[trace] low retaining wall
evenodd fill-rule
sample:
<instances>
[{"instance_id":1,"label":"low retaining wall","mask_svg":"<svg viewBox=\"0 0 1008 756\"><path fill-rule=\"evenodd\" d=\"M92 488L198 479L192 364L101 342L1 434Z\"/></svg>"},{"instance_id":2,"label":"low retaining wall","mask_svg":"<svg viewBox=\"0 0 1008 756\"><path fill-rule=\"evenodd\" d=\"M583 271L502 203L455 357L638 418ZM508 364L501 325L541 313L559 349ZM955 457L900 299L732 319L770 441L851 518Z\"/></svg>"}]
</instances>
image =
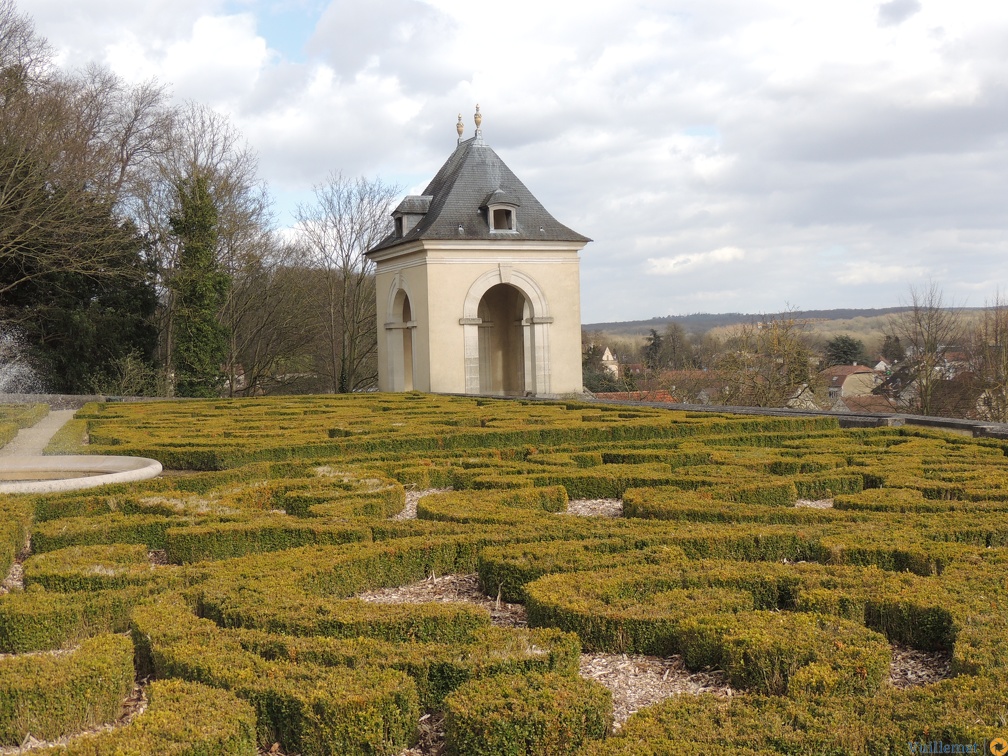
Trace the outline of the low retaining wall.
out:
<instances>
[{"instance_id":1,"label":"low retaining wall","mask_svg":"<svg viewBox=\"0 0 1008 756\"><path fill-rule=\"evenodd\" d=\"M648 407L693 412L707 412L772 416L809 417L835 417L841 427L881 427L922 426L977 437L1008 439L1008 423L995 423L984 421L893 413L843 413L783 408L773 408L652 402L647 401L598 399L587 395L584 400L593 403Z\"/></svg>"}]
</instances>

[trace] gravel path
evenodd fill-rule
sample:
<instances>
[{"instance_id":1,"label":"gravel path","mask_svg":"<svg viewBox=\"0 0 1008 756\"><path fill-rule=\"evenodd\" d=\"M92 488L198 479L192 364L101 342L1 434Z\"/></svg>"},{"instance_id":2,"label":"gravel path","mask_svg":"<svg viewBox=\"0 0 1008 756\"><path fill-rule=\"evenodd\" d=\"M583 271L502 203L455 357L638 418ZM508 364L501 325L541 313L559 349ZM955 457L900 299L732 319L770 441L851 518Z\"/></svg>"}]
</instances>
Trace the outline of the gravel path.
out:
<instances>
[{"instance_id":1,"label":"gravel path","mask_svg":"<svg viewBox=\"0 0 1008 756\"><path fill-rule=\"evenodd\" d=\"M29 428L21 429L16 437L0 449L0 457L24 457L41 455L51 439L62 426L68 422L75 414L75 409L50 411L48 415L35 425Z\"/></svg>"}]
</instances>

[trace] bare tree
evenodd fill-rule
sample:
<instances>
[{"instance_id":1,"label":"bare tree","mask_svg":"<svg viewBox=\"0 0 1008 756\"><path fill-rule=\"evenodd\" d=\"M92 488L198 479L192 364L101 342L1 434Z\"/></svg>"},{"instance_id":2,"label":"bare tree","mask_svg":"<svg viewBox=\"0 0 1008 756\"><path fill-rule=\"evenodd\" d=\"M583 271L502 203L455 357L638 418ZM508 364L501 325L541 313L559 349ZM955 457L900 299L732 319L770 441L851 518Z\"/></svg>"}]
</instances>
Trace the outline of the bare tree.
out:
<instances>
[{"instance_id":1,"label":"bare tree","mask_svg":"<svg viewBox=\"0 0 1008 756\"><path fill-rule=\"evenodd\" d=\"M123 207L124 212L132 212L134 183L138 176L152 167L164 147L171 125L173 112L169 106L167 88L153 80L131 87L106 68L93 64L85 68L76 83L72 97L73 115L66 141L83 146L81 159L94 191Z\"/></svg>"},{"instance_id":2,"label":"bare tree","mask_svg":"<svg viewBox=\"0 0 1008 756\"><path fill-rule=\"evenodd\" d=\"M364 254L391 230L390 213L393 199L400 193L400 188L364 178L350 179L332 172L325 183L315 187L315 204L300 206L297 213L298 227L311 264L320 274L316 306L323 318L322 329L327 350L324 361L332 392L344 393L375 385L377 377L376 305L374 287L373 264Z\"/></svg>"},{"instance_id":3,"label":"bare tree","mask_svg":"<svg viewBox=\"0 0 1008 756\"><path fill-rule=\"evenodd\" d=\"M305 317L305 303L309 298L309 278L303 249L271 236L271 244L259 258L246 257L233 282L234 312L239 316L234 323L233 335L237 357L243 369L243 381L234 380L231 386L232 394L254 395L280 390L303 383L311 368L311 348L317 339L317 320Z\"/></svg>"},{"instance_id":4,"label":"bare tree","mask_svg":"<svg viewBox=\"0 0 1008 756\"><path fill-rule=\"evenodd\" d=\"M164 125L166 93L154 83L131 87L105 69L93 66L80 73L64 74L51 67L51 52L27 16L19 15L10 0L0 0L0 296L53 273L115 278L123 273L116 261L134 229L122 223L128 218L122 207L125 185L138 166L152 154L151 146Z\"/></svg>"},{"instance_id":5,"label":"bare tree","mask_svg":"<svg viewBox=\"0 0 1008 756\"><path fill-rule=\"evenodd\" d=\"M30 16L18 12L16 4L13 0L0 0L0 68L5 84L11 76L23 81L36 82L50 72L52 53L45 39L37 35Z\"/></svg>"},{"instance_id":6,"label":"bare tree","mask_svg":"<svg viewBox=\"0 0 1008 756\"><path fill-rule=\"evenodd\" d=\"M1008 422L1008 301L999 290L986 305L979 321L971 328L968 340L969 348L970 367L982 393L974 411L984 420L999 422Z\"/></svg>"},{"instance_id":7,"label":"bare tree","mask_svg":"<svg viewBox=\"0 0 1008 756\"><path fill-rule=\"evenodd\" d=\"M169 220L178 210L178 185L195 176L206 177L218 214L218 262L229 277L236 277L246 261L262 255L271 222L270 200L266 187L257 177L258 165L257 157L226 117L196 103L190 102L172 112L168 125L149 147L155 156L145 169L130 179L133 210L148 241L152 262L158 273L161 302L158 325L161 336L161 359L167 377L172 374L176 304L171 282L178 268L178 239L172 234ZM234 392L238 370L238 346L234 334L242 317L232 286L219 316L229 332L226 371L229 387Z\"/></svg>"},{"instance_id":8,"label":"bare tree","mask_svg":"<svg viewBox=\"0 0 1008 756\"><path fill-rule=\"evenodd\" d=\"M906 350L906 362L914 387L908 407L911 411L926 415L938 414L941 409L938 401L940 385L949 378L945 357L948 350L959 344L963 334L961 313L955 306L945 303L942 292L936 283L930 281L925 287L909 287L909 302L905 302L906 309L893 315L889 324L891 335L898 338Z\"/></svg>"},{"instance_id":9,"label":"bare tree","mask_svg":"<svg viewBox=\"0 0 1008 756\"><path fill-rule=\"evenodd\" d=\"M742 325L725 346L725 350L714 361L714 369L720 376L724 384L723 399L725 404L764 407L782 407L813 380L810 364L811 352L805 338L806 322L789 315L777 317L766 317L758 322Z\"/></svg>"},{"instance_id":10,"label":"bare tree","mask_svg":"<svg viewBox=\"0 0 1008 756\"><path fill-rule=\"evenodd\" d=\"M68 138L69 125L73 119L72 101L66 82L56 81L33 83L4 70L0 134L0 295L53 272L103 275L114 271L113 262L124 240L117 232L114 224L109 223L112 207L107 199L92 190L86 174L85 146Z\"/></svg>"}]
</instances>

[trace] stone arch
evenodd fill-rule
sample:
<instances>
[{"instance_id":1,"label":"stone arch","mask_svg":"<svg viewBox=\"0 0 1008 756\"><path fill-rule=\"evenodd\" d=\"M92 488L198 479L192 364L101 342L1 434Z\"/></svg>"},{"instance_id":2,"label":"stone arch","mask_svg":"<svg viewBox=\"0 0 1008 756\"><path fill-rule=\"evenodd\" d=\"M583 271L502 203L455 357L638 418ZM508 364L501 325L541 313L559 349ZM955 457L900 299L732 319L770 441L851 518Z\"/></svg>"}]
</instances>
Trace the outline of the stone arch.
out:
<instances>
[{"instance_id":1,"label":"stone arch","mask_svg":"<svg viewBox=\"0 0 1008 756\"><path fill-rule=\"evenodd\" d=\"M411 296L409 286L401 274L396 274L390 287L386 311L385 328L387 352L388 385L391 391L412 391L414 387L415 348L413 335L416 325L413 310L414 300Z\"/></svg>"},{"instance_id":2,"label":"stone arch","mask_svg":"<svg viewBox=\"0 0 1008 756\"><path fill-rule=\"evenodd\" d=\"M542 289L532 277L501 263L496 269L490 270L478 277L471 286L466 296L460 321L464 329L466 394L478 394L487 388L487 337L480 337L481 326L486 326L480 313L481 302L486 313L487 303L483 300L490 290L503 284L516 291L521 298L520 330L521 334L521 380L507 383L511 386L519 386L521 393L531 395L550 394L549 327L552 322L548 302ZM506 389L502 386L490 390L494 393L504 393Z\"/></svg>"}]
</instances>

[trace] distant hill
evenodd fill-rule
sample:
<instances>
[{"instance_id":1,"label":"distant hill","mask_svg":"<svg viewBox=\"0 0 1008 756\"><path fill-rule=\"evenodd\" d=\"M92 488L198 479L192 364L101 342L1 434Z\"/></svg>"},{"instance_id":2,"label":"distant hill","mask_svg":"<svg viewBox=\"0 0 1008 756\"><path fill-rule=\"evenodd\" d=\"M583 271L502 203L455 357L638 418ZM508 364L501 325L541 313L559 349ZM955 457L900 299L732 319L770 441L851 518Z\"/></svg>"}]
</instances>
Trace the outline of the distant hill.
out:
<instances>
[{"instance_id":1,"label":"distant hill","mask_svg":"<svg viewBox=\"0 0 1008 756\"><path fill-rule=\"evenodd\" d=\"M686 315L657 317L645 320L583 324L583 331L600 331L613 336L630 336L648 333L652 328L660 332L670 323L675 322L682 326L690 336L700 335L714 328L749 322L769 316L788 317L810 321L851 320L858 318L871 318L882 317L904 311L908 307L893 307L889 308L865 309L847 308L824 310L807 310L773 314L719 313L697 313Z\"/></svg>"}]
</instances>

